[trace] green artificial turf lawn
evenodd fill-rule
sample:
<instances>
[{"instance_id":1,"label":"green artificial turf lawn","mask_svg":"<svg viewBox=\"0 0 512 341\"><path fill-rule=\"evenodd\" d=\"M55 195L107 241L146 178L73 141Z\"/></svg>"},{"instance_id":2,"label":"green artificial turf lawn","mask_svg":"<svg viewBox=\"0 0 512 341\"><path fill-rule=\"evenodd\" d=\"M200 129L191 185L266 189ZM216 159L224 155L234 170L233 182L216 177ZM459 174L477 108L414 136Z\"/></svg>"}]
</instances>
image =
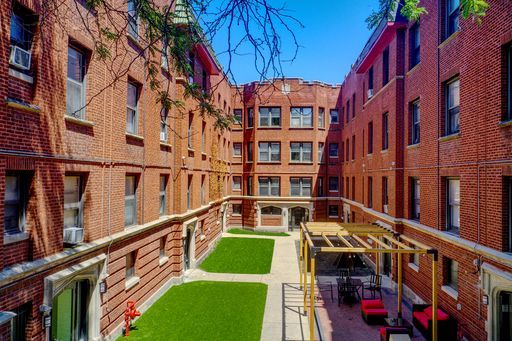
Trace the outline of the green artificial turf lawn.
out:
<instances>
[{"instance_id":1,"label":"green artificial turf lawn","mask_svg":"<svg viewBox=\"0 0 512 341\"><path fill-rule=\"evenodd\" d=\"M274 243L274 239L252 238L238 238L222 238L216 248L202 263L200 267L207 272L222 273L257 274L266 274L270 272L273 254Z\"/></svg>"},{"instance_id":2,"label":"green artificial turf lawn","mask_svg":"<svg viewBox=\"0 0 512 341\"><path fill-rule=\"evenodd\" d=\"M284 232L273 232L255 231L244 229L234 228L236 229L231 229L227 232L233 234L248 235L252 235L271 236L290 236L290 235Z\"/></svg>"},{"instance_id":3,"label":"green artificial turf lawn","mask_svg":"<svg viewBox=\"0 0 512 341\"><path fill-rule=\"evenodd\" d=\"M173 287L168 291L143 314L134 324L128 337L121 337L117 340L149 340L153 341L166 340L190 341L197 340L248 340L260 340L267 290L267 285L260 283L247 283L199 281L188 283Z\"/></svg>"}]
</instances>

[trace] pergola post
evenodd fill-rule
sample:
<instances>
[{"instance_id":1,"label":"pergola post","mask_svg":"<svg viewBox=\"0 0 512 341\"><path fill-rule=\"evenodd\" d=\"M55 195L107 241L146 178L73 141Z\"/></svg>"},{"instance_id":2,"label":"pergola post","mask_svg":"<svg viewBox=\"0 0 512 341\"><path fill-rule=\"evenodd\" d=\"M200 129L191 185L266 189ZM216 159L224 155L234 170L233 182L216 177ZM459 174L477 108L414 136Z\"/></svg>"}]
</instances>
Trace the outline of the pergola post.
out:
<instances>
[{"instance_id":1,"label":"pergola post","mask_svg":"<svg viewBox=\"0 0 512 341\"><path fill-rule=\"evenodd\" d=\"M312 251L310 270L311 279L310 280L310 305L309 318L310 336L310 340L313 341L314 339L314 319L315 293L315 288L314 290L315 282L315 256Z\"/></svg>"},{"instance_id":2,"label":"pergola post","mask_svg":"<svg viewBox=\"0 0 512 341\"><path fill-rule=\"evenodd\" d=\"M380 271L380 253L378 252L376 252L375 257L376 261L375 259L375 267L376 267L375 271L376 275L379 275Z\"/></svg>"},{"instance_id":3,"label":"pergola post","mask_svg":"<svg viewBox=\"0 0 512 341\"><path fill-rule=\"evenodd\" d=\"M302 270L303 260L303 235L302 224L301 222L300 237L300 245L299 249L300 253L299 260L299 271L300 289L304 288L303 287Z\"/></svg>"},{"instance_id":4,"label":"pergola post","mask_svg":"<svg viewBox=\"0 0 512 341\"><path fill-rule=\"evenodd\" d=\"M308 244L306 241L304 244L303 264L303 286L304 290L303 294L304 304L304 314L306 314L307 310L307 276L308 270L307 272L308 256Z\"/></svg>"},{"instance_id":5,"label":"pergola post","mask_svg":"<svg viewBox=\"0 0 512 341\"><path fill-rule=\"evenodd\" d=\"M438 301L438 283L437 278L438 274L438 254L436 249L432 254L432 341L437 341L438 337L438 325L437 321L438 317L437 311Z\"/></svg>"},{"instance_id":6,"label":"pergola post","mask_svg":"<svg viewBox=\"0 0 512 341\"><path fill-rule=\"evenodd\" d=\"M397 311L398 318L402 318L402 292L403 288L402 281L402 253L398 253L397 255L398 259L398 307L398 313Z\"/></svg>"}]
</instances>

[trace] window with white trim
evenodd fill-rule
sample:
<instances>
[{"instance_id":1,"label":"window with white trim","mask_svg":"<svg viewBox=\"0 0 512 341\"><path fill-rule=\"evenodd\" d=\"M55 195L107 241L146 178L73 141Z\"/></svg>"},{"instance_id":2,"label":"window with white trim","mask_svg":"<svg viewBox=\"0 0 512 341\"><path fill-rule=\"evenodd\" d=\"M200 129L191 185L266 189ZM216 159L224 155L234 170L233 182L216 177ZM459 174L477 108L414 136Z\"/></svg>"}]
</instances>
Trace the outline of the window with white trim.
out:
<instances>
[{"instance_id":1,"label":"window with white trim","mask_svg":"<svg viewBox=\"0 0 512 341\"><path fill-rule=\"evenodd\" d=\"M311 196L312 179L310 178L305 178L293 177L291 178L290 179L290 196L303 196L307 197Z\"/></svg>"},{"instance_id":2,"label":"window with white trim","mask_svg":"<svg viewBox=\"0 0 512 341\"><path fill-rule=\"evenodd\" d=\"M325 128L325 109L322 107L320 107L318 111L318 127L321 128Z\"/></svg>"},{"instance_id":3,"label":"window with white trim","mask_svg":"<svg viewBox=\"0 0 512 341\"><path fill-rule=\"evenodd\" d=\"M312 143L310 142L294 142L290 143L290 161L296 163L308 163L312 162Z\"/></svg>"},{"instance_id":4,"label":"window with white trim","mask_svg":"<svg viewBox=\"0 0 512 341\"><path fill-rule=\"evenodd\" d=\"M446 230L450 232L458 235L460 232L460 179L448 178L446 183L447 199L447 209Z\"/></svg>"},{"instance_id":5,"label":"window with white trim","mask_svg":"<svg viewBox=\"0 0 512 341\"><path fill-rule=\"evenodd\" d=\"M279 107L260 107L259 110L259 127L280 127L281 125L281 108Z\"/></svg>"},{"instance_id":6,"label":"window with white trim","mask_svg":"<svg viewBox=\"0 0 512 341\"><path fill-rule=\"evenodd\" d=\"M339 124L339 114L338 110L334 109L331 109L330 112L330 124Z\"/></svg>"},{"instance_id":7,"label":"window with white trim","mask_svg":"<svg viewBox=\"0 0 512 341\"><path fill-rule=\"evenodd\" d=\"M167 196L167 187L168 177L165 175L160 175L159 194L159 213L161 216L165 214L166 214Z\"/></svg>"},{"instance_id":8,"label":"window with white trim","mask_svg":"<svg viewBox=\"0 0 512 341\"><path fill-rule=\"evenodd\" d=\"M136 274L136 261L137 253L136 251L132 251L126 255L125 276L125 280L128 280L137 277Z\"/></svg>"},{"instance_id":9,"label":"window with white trim","mask_svg":"<svg viewBox=\"0 0 512 341\"><path fill-rule=\"evenodd\" d=\"M83 218L82 185L83 178L78 175L67 175L64 179L64 229L73 228L83 228Z\"/></svg>"},{"instance_id":10,"label":"window with white trim","mask_svg":"<svg viewBox=\"0 0 512 341\"><path fill-rule=\"evenodd\" d=\"M259 191L259 195L262 196L279 196L280 192L280 178L278 177L259 177L258 179Z\"/></svg>"},{"instance_id":11,"label":"window with white trim","mask_svg":"<svg viewBox=\"0 0 512 341\"><path fill-rule=\"evenodd\" d=\"M447 38L456 32L460 30L459 22L460 10L460 0L446 0L446 31L445 38Z\"/></svg>"},{"instance_id":12,"label":"window with white trim","mask_svg":"<svg viewBox=\"0 0 512 341\"><path fill-rule=\"evenodd\" d=\"M242 205L240 204L232 204L232 214L235 216L240 216L242 212Z\"/></svg>"},{"instance_id":13,"label":"window with white trim","mask_svg":"<svg viewBox=\"0 0 512 341\"><path fill-rule=\"evenodd\" d=\"M323 163L324 161L324 152L325 144L322 142L318 142L318 156L317 154L318 159L318 163Z\"/></svg>"},{"instance_id":14,"label":"window with white trim","mask_svg":"<svg viewBox=\"0 0 512 341\"><path fill-rule=\"evenodd\" d=\"M233 191L241 191L241 184L242 180L241 176L233 176L232 181L232 187Z\"/></svg>"},{"instance_id":15,"label":"window with white trim","mask_svg":"<svg viewBox=\"0 0 512 341\"><path fill-rule=\"evenodd\" d=\"M160 238L159 253L159 259L161 260L165 259L166 256L167 258L166 244L167 246L167 240L166 236Z\"/></svg>"},{"instance_id":16,"label":"window with white trim","mask_svg":"<svg viewBox=\"0 0 512 341\"><path fill-rule=\"evenodd\" d=\"M127 175L125 179L125 226L131 226L137 224L137 200L136 196L137 182L136 176L132 175Z\"/></svg>"},{"instance_id":17,"label":"window with white trim","mask_svg":"<svg viewBox=\"0 0 512 341\"><path fill-rule=\"evenodd\" d=\"M136 7L135 0L127 0L128 9L127 13L128 23L128 33L132 38L137 39L138 39L139 35L139 20Z\"/></svg>"},{"instance_id":18,"label":"window with white trim","mask_svg":"<svg viewBox=\"0 0 512 341\"><path fill-rule=\"evenodd\" d=\"M329 143L329 157L332 158L337 158L338 156L338 147L339 147L338 143Z\"/></svg>"},{"instance_id":19,"label":"window with white trim","mask_svg":"<svg viewBox=\"0 0 512 341\"><path fill-rule=\"evenodd\" d=\"M411 201L411 219L420 221L420 179L418 178L411 178L411 195L410 193Z\"/></svg>"},{"instance_id":20,"label":"window with white trim","mask_svg":"<svg viewBox=\"0 0 512 341\"><path fill-rule=\"evenodd\" d=\"M328 210L328 214L329 218L337 218L339 215L339 209L338 205L329 205Z\"/></svg>"},{"instance_id":21,"label":"window with white trim","mask_svg":"<svg viewBox=\"0 0 512 341\"><path fill-rule=\"evenodd\" d=\"M168 110L167 108L163 108L161 109L160 118L160 141L163 142L167 142L168 140Z\"/></svg>"},{"instance_id":22,"label":"window with white trim","mask_svg":"<svg viewBox=\"0 0 512 341\"><path fill-rule=\"evenodd\" d=\"M333 176L329 177L329 192L338 192L339 190L339 178L337 177L331 177Z\"/></svg>"},{"instance_id":23,"label":"window with white trim","mask_svg":"<svg viewBox=\"0 0 512 341\"><path fill-rule=\"evenodd\" d=\"M411 107L411 143L412 145L420 143L420 102L421 101L417 100L412 103Z\"/></svg>"},{"instance_id":24,"label":"window with white trim","mask_svg":"<svg viewBox=\"0 0 512 341\"><path fill-rule=\"evenodd\" d=\"M243 110L241 109L233 109L234 117L235 124L241 126L243 121L243 117L242 114Z\"/></svg>"},{"instance_id":25,"label":"window with white trim","mask_svg":"<svg viewBox=\"0 0 512 341\"><path fill-rule=\"evenodd\" d=\"M258 147L259 156L258 161L261 162L280 162L280 143L278 142L259 142Z\"/></svg>"},{"instance_id":26,"label":"window with white trim","mask_svg":"<svg viewBox=\"0 0 512 341\"><path fill-rule=\"evenodd\" d=\"M291 117L290 118L290 128L306 128L313 127L313 107L292 107L290 113Z\"/></svg>"},{"instance_id":27,"label":"window with white trim","mask_svg":"<svg viewBox=\"0 0 512 341\"><path fill-rule=\"evenodd\" d=\"M460 119L460 82L458 78L457 78L446 83L446 119L445 123L446 127L446 135L449 135L457 133L460 131L460 127L459 123Z\"/></svg>"},{"instance_id":28,"label":"window with white trim","mask_svg":"<svg viewBox=\"0 0 512 341\"><path fill-rule=\"evenodd\" d=\"M138 110L139 90L139 86L134 82L128 80L127 93L127 109L126 132L133 134L137 134L138 130Z\"/></svg>"},{"instance_id":29,"label":"window with white trim","mask_svg":"<svg viewBox=\"0 0 512 341\"><path fill-rule=\"evenodd\" d=\"M459 266L458 262L452 259L445 257L444 268L444 285L447 286L456 291L458 291L458 270Z\"/></svg>"},{"instance_id":30,"label":"window with white trim","mask_svg":"<svg viewBox=\"0 0 512 341\"><path fill-rule=\"evenodd\" d=\"M233 143L233 156L236 157L241 157L242 155L242 143Z\"/></svg>"},{"instance_id":31,"label":"window with white trim","mask_svg":"<svg viewBox=\"0 0 512 341\"><path fill-rule=\"evenodd\" d=\"M31 181L29 175L22 172L13 172L7 171L5 178L4 207L4 235L12 235L24 232L25 231L26 217L26 208L28 200L28 191Z\"/></svg>"},{"instance_id":32,"label":"window with white trim","mask_svg":"<svg viewBox=\"0 0 512 341\"><path fill-rule=\"evenodd\" d=\"M79 119L85 119L85 102L86 88L85 81L86 61L86 57L83 51L71 46L68 46L67 77L66 100L66 114Z\"/></svg>"}]
</instances>

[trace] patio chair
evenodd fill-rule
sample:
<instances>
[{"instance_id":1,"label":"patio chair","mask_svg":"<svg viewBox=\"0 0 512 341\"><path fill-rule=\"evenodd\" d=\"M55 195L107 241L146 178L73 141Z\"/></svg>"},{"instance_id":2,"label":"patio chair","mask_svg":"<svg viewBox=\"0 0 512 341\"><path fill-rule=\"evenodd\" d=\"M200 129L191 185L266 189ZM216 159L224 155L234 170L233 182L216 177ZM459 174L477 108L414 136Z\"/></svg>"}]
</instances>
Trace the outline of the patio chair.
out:
<instances>
[{"instance_id":1,"label":"patio chair","mask_svg":"<svg viewBox=\"0 0 512 341\"><path fill-rule=\"evenodd\" d=\"M356 286L351 283L350 281L345 281L347 282L342 283L340 287L341 289L338 295L339 295L338 304L339 304L341 300L341 296L343 299L343 303L347 303L351 306L353 303L357 302L358 298L360 299L360 297Z\"/></svg>"},{"instance_id":2,"label":"patio chair","mask_svg":"<svg viewBox=\"0 0 512 341\"><path fill-rule=\"evenodd\" d=\"M340 269L340 272L339 277L344 280L346 279L350 279L350 272L348 268L342 268L344 269Z\"/></svg>"},{"instance_id":3,"label":"patio chair","mask_svg":"<svg viewBox=\"0 0 512 341\"><path fill-rule=\"evenodd\" d=\"M316 278L318 291L319 293L326 292L330 292L331 300L331 302L334 302L333 295L333 286L332 282L329 282L321 283L317 276ZM320 296L316 296L317 301L319 297Z\"/></svg>"},{"instance_id":4,"label":"patio chair","mask_svg":"<svg viewBox=\"0 0 512 341\"><path fill-rule=\"evenodd\" d=\"M382 301L381 283L382 285L382 276L380 275L372 274L370 277L370 281L367 281L363 282L362 291L362 296L364 300L366 298L364 291L367 290L371 292L371 296L374 300L376 296L376 292L379 292L380 298Z\"/></svg>"}]
</instances>

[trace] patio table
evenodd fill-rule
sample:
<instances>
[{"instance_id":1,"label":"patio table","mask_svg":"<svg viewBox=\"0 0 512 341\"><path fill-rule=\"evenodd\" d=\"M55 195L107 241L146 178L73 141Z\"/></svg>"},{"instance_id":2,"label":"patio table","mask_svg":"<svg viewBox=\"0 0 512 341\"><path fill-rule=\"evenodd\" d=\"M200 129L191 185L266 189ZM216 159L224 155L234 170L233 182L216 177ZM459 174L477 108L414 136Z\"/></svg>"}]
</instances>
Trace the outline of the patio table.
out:
<instances>
[{"instance_id":1,"label":"patio table","mask_svg":"<svg viewBox=\"0 0 512 341\"><path fill-rule=\"evenodd\" d=\"M401 318L384 318L385 321L389 327L402 328L407 329L408 332L411 337L413 336L413 328L412 324L405 319Z\"/></svg>"}]
</instances>

